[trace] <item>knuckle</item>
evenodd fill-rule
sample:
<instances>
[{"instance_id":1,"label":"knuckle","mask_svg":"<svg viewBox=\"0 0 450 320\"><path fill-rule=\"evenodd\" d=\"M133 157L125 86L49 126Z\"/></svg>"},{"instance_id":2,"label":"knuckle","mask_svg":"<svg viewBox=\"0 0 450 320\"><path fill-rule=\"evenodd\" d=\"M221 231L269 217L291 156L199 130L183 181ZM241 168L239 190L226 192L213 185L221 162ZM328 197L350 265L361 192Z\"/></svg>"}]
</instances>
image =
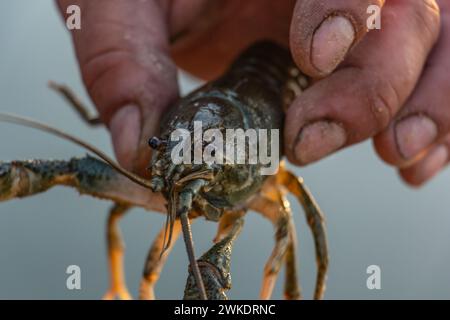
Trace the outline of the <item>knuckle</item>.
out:
<instances>
[{"instance_id":1,"label":"knuckle","mask_svg":"<svg viewBox=\"0 0 450 320\"><path fill-rule=\"evenodd\" d=\"M374 83L366 84L365 87L367 95L369 113L370 113L373 119L374 127L373 135L386 128L389 124L393 116L399 108L400 102L400 96L396 87L389 79L384 80L380 80Z\"/></svg>"},{"instance_id":2,"label":"knuckle","mask_svg":"<svg viewBox=\"0 0 450 320\"><path fill-rule=\"evenodd\" d=\"M125 103L133 102L143 106L151 105L157 107L159 103L164 104L177 95L177 90L176 69L171 60L162 53L155 50L151 52L143 59L129 51L123 49L113 48L108 50L105 50L80 63L80 67L83 79L87 90L100 112L105 111L109 114L113 110Z\"/></svg>"},{"instance_id":3,"label":"knuckle","mask_svg":"<svg viewBox=\"0 0 450 320\"><path fill-rule=\"evenodd\" d=\"M440 13L440 8L436 1L437 0L424 0L420 3L422 3L424 7L428 9L430 12L434 12L435 15L439 15Z\"/></svg>"},{"instance_id":4,"label":"knuckle","mask_svg":"<svg viewBox=\"0 0 450 320\"><path fill-rule=\"evenodd\" d=\"M100 53L96 53L92 56L80 62L80 67L83 79L88 90L90 92L95 85L102 77L115 70L119 70L131 60L130 55L126 50L114 48L110 48L102 51Z\"/></svg>"},{"instance_id":5,"label":"knuckle","mask_svg":"<svg viewBox=\"0 0 450 320\"><path fill-rule=\"evenodd\" d=\"M415 18L417 28L423 32L434 42L435 42L438 36L440 29L440 9L438 5L435 0L425 0L421 1L414 1L412 6L413 14Z\"/></svg>"}]
</instances>

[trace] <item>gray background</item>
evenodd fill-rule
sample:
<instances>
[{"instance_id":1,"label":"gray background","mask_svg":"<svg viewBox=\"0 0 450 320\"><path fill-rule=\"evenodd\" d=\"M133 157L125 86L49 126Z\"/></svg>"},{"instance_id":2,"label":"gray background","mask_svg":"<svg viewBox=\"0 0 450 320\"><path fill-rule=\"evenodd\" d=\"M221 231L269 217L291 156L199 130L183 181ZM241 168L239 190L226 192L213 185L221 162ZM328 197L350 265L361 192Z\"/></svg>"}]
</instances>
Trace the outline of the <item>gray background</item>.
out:
<instances>
[{"instance_id":1,"label":"gray background","mask_svg":"<svg viewBox=\"0 0 450 320\"><path fill-rule=\"evenodd\" d=\"M446 172L418 191L406 187L398 178L395 171L377 159L370 143L364 143L340 153L312 166L294 170L305 178L327 216L331 262L326 298L335 299L360 298L364 299L397 298L450 298L450 249L450 224L448 188L450 172ZM0 204L0 298L99 299L106 290L108 281L104 227L109 203L82 196L70 189L59 187L39 196ZM112 154L108 133L103 129L88 129L60 98L45 87L49 79L66 82L88 101L81 83L69 37L51 1L1 0L0 5L0 110L29 116L64 129ZM230 294L231 298L257 298L264 264L272 249L273 241L271 224L254 214L249 214L244 231L236 243L233 258L233 288ZM44 133L6 124L0 124L0 159L55 158L65 159L86 153L80 148ZM132 293L136 296L143 264L150 243L164 222L164 216L135 209L123 219L121 225L127 246L126 257L127 282ZM183 243L179 240L157 286L158 298L181 298L186 277L187 261ZM314 287L315 266L312 240L298 204L293 202L300 247L301 280L306 297L310 297ZM213 223L201 221L193 226L198 253L207 249L216 229ZM66 267L71 264L80 265L82 272L82 290L66 290ZM372 264L380 265L382 272L382 290L366 289L366 267ZM191 81L182 81L185 92L196 84ZM282 298L280 281L275 292L274 298Z\"/></svg>"}]
</instances>

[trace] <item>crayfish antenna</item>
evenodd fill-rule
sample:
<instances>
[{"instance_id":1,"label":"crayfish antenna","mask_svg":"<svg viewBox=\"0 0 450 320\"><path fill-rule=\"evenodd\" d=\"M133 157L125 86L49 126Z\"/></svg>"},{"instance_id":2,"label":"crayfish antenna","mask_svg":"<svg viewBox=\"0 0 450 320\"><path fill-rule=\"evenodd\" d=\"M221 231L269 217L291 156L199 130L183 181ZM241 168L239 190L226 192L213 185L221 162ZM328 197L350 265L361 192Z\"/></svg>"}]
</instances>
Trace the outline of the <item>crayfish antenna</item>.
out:
<instances>
[{"instance_id":1,"label":"crayfish antenna","mask_svg":"<svg viewBox=\"0 0 450 320\"><path fill-rule=\"evenodd\" d=\"M195 278L196 284L200 293L201 300L207 300L206 290L204 284L202 277L195 255L192 235L191 228L187 213L179 215L180 217L183 233L184 240L191 268Z\"/></svg>"},{"instance_id":2,"label":"crayfish antenna","mask_svg":"<svg viewBox=\"0 0 450 320\"><path fill-rule=\"evenodd\" d=\"M184 240L191 269L202 300L208 300L204 284L198 264L195 255L193 239L189 218L189 212L191 212L193 200L204 186L208 183L206 180L199 178L203 173L196 172L179 180L185 183L174 186L171 197L169 215L169 222L171 225L169 228L169 242L171 239L171 230L173 226L173 218L180 218ZM175 212L175 217L171 217L173 212ZM180 191L177 192L179 187Z\"/></svg>"}]
</instances>

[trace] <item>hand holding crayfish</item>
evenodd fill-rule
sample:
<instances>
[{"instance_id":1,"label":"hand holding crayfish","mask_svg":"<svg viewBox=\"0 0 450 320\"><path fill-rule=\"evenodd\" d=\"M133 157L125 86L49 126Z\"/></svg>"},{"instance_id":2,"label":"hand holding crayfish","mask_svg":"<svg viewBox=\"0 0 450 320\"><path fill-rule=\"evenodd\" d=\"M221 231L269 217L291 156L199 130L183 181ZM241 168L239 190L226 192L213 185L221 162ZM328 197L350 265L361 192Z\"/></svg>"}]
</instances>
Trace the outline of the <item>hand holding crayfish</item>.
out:
<instances>
[{"instance_id":1,"label":"hand holding crayfish","mask_svg":"<svg viewBox=\"0 0 450 320\"><path fill-rule=\"evenodd\" d=\"M261 1L184 1L58 0L63 13L68 4L78 3L84 13L82 29L72 33L84 81L104 123L109 126L119 162L128 168L135 166L144 169L150 154L145 145L148 137L153 135L160 117L178 94L175 63L202 78L210 79L220 74L236 55L249 45L259 39L270 39L290 47L294 59L302 71L316 79L332 74L309 89L302 98L293 102L288 112L285 128L285 148L288 159L297 164L305 164L318 160L335 151L373 137L376 150L385 161L398 168L404 180L416 186L428 180L447 163L449 142L450 114L445 106L449 99L449 85L450 24L445 14L450 10L448 0L409 1L359 0L353 1L331 0L318 2L313 0ZM368 5L381 6L381 29L368 31L366 25Z\"/></svg>"},{"instance_id":2,"label":"hand holding crayfish","mask_svg":"<svg viewBox=\"0 0 450 320\"><path fill-rule=\"evenodd\" d=\"M439 17L436 1L387 3L382 9L385 30L368 32L364 25L364 10L369 1L350 2L336 1L325 5L305 0L274 5L270 2L222 2L170 2L152 0L131 2L115 0L90 2L81 0L77 2L85 13L84 27L73 35L84 81L99 112L99 117L93 117L76 97L64 86L51 84L67 98L83 118L91 125L106 124L110 128L116 153L123 167L93 146L61 131L30 120L5 114L0 115L0 120L36 127L77 143L101 158L74 158L68 161L32 160L0 163L0 201L37 194L57 185L71 186L82 193L113 201L107 225L107 239L112 284L104 298L129 298L123 275L123 247L117 222L133 205L168 214L166 225L157 236L148 254L141 284L140 298L154 298L154 286L177 236L183 234L190 263L189 276L185 292L185 299L226 299L225 291L232 285L229 273L232 244L243 226L243 218L249 210L256 211L272 222L276 231L275 246L265 267L260 298L270 298L281 266L286 267L285 297L291 299L301 298L296 271L296 238L286 194L292 193L302 205L314 238L317 267L315 298L323 297L328 264L328 250L323 214L302 181L280 165L278 174L269 177L262 174L265 163L175 163L171 157L177 146L169 138L174 131L183 130L196 142L196 123L202 121L208 129L223 133L236 128L272 130L284 129L284 148L266 141L274 153L287 155L292 162L299 164L311 163L337 150L374 136L377 149L384 159L400 167L404 178L412 184L420 184L439 170L447 161L445 115L432 104L418 103L426 98L445 101L446 90L430 95L431 89L423 80L440 81L441 69L432 68L434 61L445 67L445 33L436 43ZM197 261L190 226L200 216L220 223L214 246ZM175 62L190 71L212 81L185 97L178 99ZM398 48L404 54L385 59L387 51ZM418 20L426 22L427 30L417 27ZM147 140L154 151L151 162ZM427 56L436 42L435 54ZM411 22L408 28L397 25ZM67 1L59 0L63 9ZM400 37L406 44L399 47ZM381 7L385 1L374 1ZM261 38L272 40L258 43ZM442 2L440 9L448 9ZM429 67L422 71L426 61Z\"/></svg>"}]
</instances>

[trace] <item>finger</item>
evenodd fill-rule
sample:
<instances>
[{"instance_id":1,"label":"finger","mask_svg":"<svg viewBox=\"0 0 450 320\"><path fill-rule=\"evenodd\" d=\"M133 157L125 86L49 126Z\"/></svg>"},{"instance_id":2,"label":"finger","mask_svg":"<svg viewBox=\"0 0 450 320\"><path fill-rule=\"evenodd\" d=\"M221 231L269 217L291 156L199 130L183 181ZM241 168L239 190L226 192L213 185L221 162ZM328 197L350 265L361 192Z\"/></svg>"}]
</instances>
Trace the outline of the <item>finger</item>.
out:
<instances>
[{"instance_id":1,"label":"finger","mask_svg":"<svg viewBox=\"0 0 450 320\"><path fill-rule=\"evenodd\" d=\"M343 63L339 69L328 77L316 83L297 98L288 110L285 131L286 154L293 163L306 164L315 161L343 147L356 143L373 136L386 127L413 90L431 48L436 41L439 30L439 15L435 8L425 5L425 1L399 1L395 2L387 2L382 11L382 29L369 32Z\"/></svg>"},{"instance_id":2,"label":"finger","mask_svg":"<svg viewBox=\"0 0 450 320\"><path fill-rule=\"evenodd\" d=\"M403 167L410 165L425 155L427 151L433 143L443 138L450 130L450 61L448 57L450 57L450 16L446 12L450 13L450 9L441 7L442 14L441 23L441 30L438 42L428 60L419 82L413 93L395 119L388 128L374 138L374 144L379 156L387 162L396 166Z\"/></svg>"},{"instance_id":3,"label":"finger","mask_svg":"<svg viewBox=\"0 0 450 320\"><path fill-rule=\"evenodd\" d=\"M449 160L449 154L448 149L450 145L450 136L446 141L433 147L427 155L413 165L407 168L399 170L399 172L403 180L412 186L420 186L431 179L447 165Z\"/></svg>"},{"instance_id":4,"label":"finger","mask_svg":"<svg viewBox=\"0 0 450 320\"><path fill-rule=\"evenodd\" d=\"M293 56L297 64L304 72L313 77L322 77L332 72L336 67L345 57L348 52L364 37L368 30L367 25L367 21L372 12L370 6L382 7L384 0L342 0L328 1L306 0L297 0L291 24L290 37L290 45Z\"/></svg>"},{"instance_id":5,"label":"finger","mask_svg":"<svg viewBox=\"0 0 450 320\"><path fill-rule=\"evenodd\" d=\"M158 130L159 118L164 110L177 96L176 67L169 58L168 34L164 10L153 1L90 0L58 0L61 12L65 15L67 6L74 4L79 5L81 10L81 30L72 30L72 36L84 83L103 120L111 129L114 148L119 161L125 167L144 167L149 158L149 149L146 145L146 140Z\"/></svg>"}]
</instances>

